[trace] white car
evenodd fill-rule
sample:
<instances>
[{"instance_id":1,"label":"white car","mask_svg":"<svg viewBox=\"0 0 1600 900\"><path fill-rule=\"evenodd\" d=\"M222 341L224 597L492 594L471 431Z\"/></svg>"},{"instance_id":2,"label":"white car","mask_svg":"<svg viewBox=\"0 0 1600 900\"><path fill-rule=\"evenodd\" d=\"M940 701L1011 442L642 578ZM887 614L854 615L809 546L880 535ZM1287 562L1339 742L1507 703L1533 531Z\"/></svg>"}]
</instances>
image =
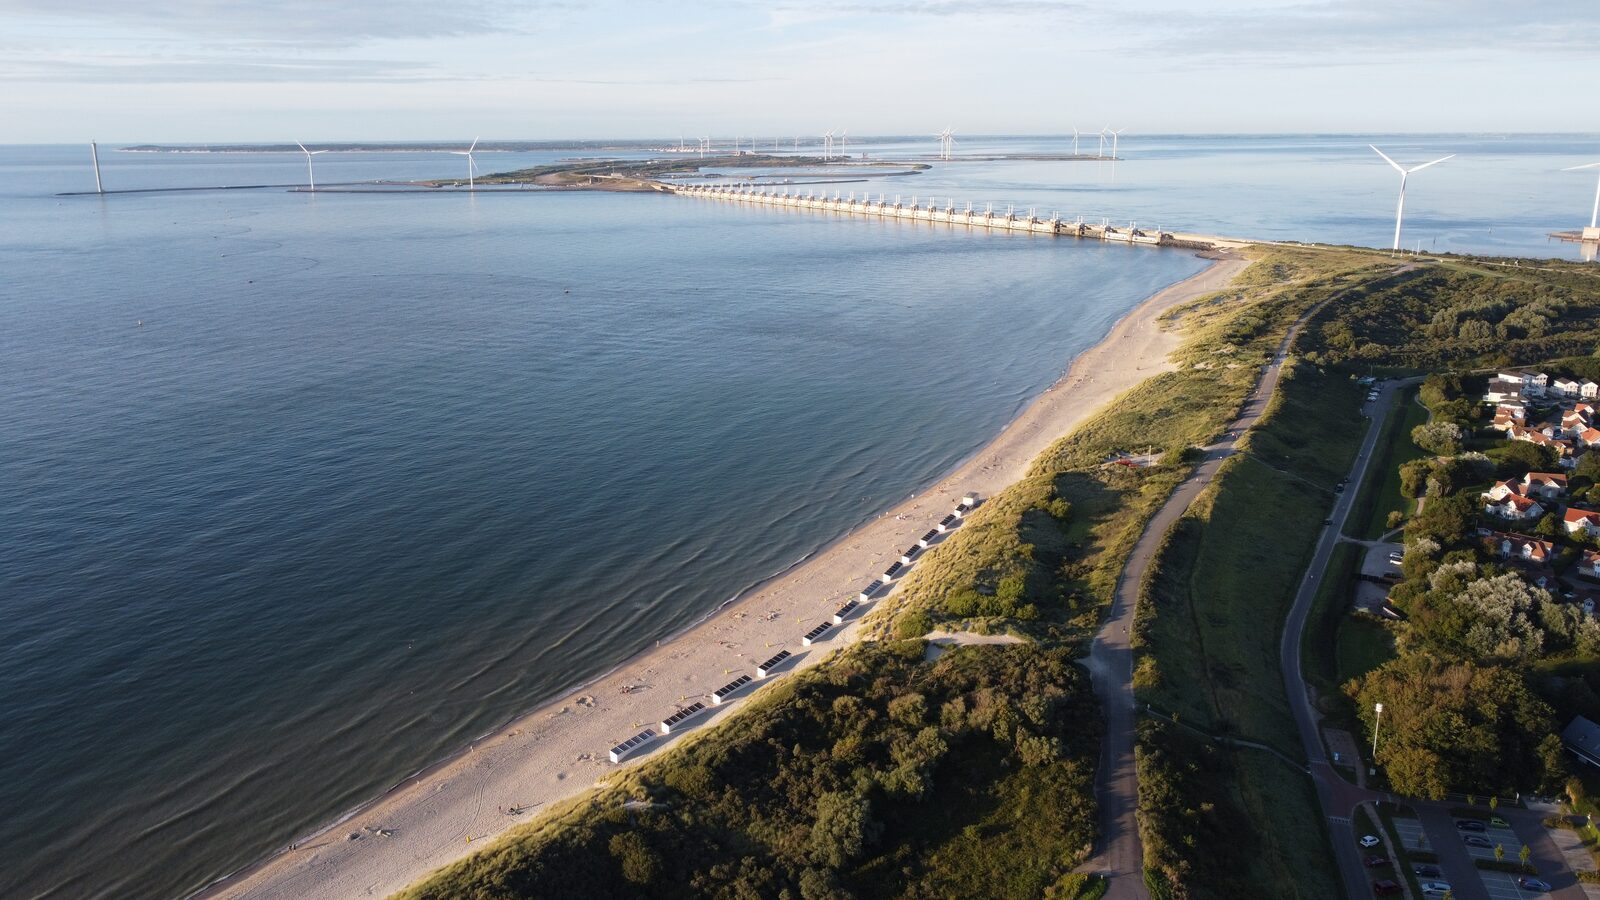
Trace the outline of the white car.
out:
<instances>
[{"instance_id":1,"label":"white car","mask_svg":"<svg viewBox=\"0 0 1600 900\"><path fill-rule=\"evenodd\" d=\"M1371 848L1380 845L1380 839L1374 835L1366 835L1360 839L1359 844L1364 848Z\"/></svg>"},{"instance_id":2,"label":"white car","mask_svg":"<svg viewBox=\"0 0 1600 900\"><path fill-rule=\"evenodd\" d=\"M1449 883L1434 881L1420 883L1419 887L1424 895L1443 895L1451 892L1451 887Z\"/></svg>"}]
</instances>

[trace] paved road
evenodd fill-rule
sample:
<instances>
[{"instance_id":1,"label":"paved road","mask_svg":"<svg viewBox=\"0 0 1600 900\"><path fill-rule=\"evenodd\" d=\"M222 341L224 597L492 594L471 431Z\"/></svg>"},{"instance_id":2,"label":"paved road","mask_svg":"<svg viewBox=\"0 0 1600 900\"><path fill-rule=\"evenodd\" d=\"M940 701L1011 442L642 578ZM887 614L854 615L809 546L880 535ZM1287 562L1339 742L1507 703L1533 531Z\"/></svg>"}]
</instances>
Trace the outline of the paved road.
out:
<instances>
[{"instance_id":1,"label":"paved road","mask_svg":"<svg viewBox=\"0 0 1600 900\"><path fill-rule=\"evenodd\" d=\"M1236 437L1254 425L1264 411L1279 382L1287 350L1311 310L1288 332L1222 440L1207 448L1204 459L1149 522L1134 547L1116 587L1111 615L1093 642L1087 664L1107 724L1096 788L1100 811L1100 835L1095 855L1079 869L1104 875L1110 880L1106 900L1148 900L1149 894L1143 880L1143 856L1136 823L1137 785L1134 757L1136 714L1131 683L1133 660L1128 638L1139 588L1163 538L1214 476L1224 461L1235 452Z\"/></svg>"},{"instance_id":2,"label":"paved road","mask_svg":"<svg viewBox=\"0 0 1600 900\"><path fill-rule=\"evenodd\" d=\"M1369 425L1349 475L1351 488L1338 496L1329 517L1333 523L1324 527L1312 560L1287 617L1280 643L1280 660L1285 689L1298 726L1316 790L1330 830L1340 873L1351 900L1365 900L1371 895L1366 873L1361 861L1350 815L1356 804L1376 795L1348 783L1330 767L1318 729L1318 719L1312 706L1312 695L1302 676L1301 637L1316 594L1347 517L1356 500L1382 430L1381 426L1400 391L1400 384L1392 382L1381 387L1378 400L1368 405Z\"/></svg>"}]
</instances>

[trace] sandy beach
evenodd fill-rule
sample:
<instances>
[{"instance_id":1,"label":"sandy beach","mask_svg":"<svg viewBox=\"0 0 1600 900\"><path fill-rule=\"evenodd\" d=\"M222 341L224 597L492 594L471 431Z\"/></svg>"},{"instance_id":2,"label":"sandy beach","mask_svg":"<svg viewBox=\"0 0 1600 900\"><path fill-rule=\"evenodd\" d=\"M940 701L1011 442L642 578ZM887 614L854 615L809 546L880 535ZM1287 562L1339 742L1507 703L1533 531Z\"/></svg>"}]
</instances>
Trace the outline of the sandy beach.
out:
<instances>
[{"instance_id":1,"label":"sandy beach","mask_svg":"<svg viewBox=\"0 0 1600 900\"><path fill-rule=\"evenodd\" d=\"M797 659L783 674L814 665L854 638L855 626L836 629L815 646L802 649L801 636L869 583L952 508L965 491L989 496L1020 478L1037 455L1122 392L1170 366L1166 359L1180 338L1160 329L1158 319L1171 307L1226 286L1249 262L1230 256L1216 260L1207 269L1152 296L1118 322L1104 340L1077 358L1066 375L1042 394L993 441L929 489L853 531L795 569L763 585L695 627L630 660L591 683L524 716L455 757L406 782L344 820L213 886L199 896L238 898L334 898L386 896L481 847L507 829L536 817L545 807L588 790L618 767L607 761L608 749L696 700L710 705L710 693L779 651L789 649ZM750 691L696 720L690 734L738 711ZM654 752L672 743L662 738Z\"/></svg>"}]
</instances>

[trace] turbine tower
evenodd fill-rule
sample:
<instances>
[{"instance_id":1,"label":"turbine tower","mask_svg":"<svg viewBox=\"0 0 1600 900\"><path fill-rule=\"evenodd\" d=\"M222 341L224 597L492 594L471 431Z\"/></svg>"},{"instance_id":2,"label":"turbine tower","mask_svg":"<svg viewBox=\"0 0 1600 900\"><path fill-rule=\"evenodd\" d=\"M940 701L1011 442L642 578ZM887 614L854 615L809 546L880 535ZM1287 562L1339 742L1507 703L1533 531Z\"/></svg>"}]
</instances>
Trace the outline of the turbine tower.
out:
<instances>
[{"instance_id":1,"label":"turbine tower","mask_svg":"<svg viewBox=\"0 0 1600 900\"><path fill-rule=\"evenodd\" d=\"M1104 139L1108 126L1102 128L1097 134L1099 141L1099 145L1097 151L1097 157L1104 158Z\"/></svg>"},{"instance_id":2,"label":"turbine tower","mask_svg":"<svg viewBox=\"0 0 1600 900\"><path fill-rule=\"evenodd\" d=\"M839 139L840 143L839 150L839 154L841 158L847 158L848 154L847 147L847 138L848 132L846 128L840 132Z\"/></svg>"},{"instance_id":3,"label":"turbine tower","mask_svg":"<svg viewBox=\"0 0 1600 900\"><path fill-rule=\"evenodd\" d=\"M91 153L96 185L96 194L104 194L102 185L100 167L98 158L97 143L91 140Z\"/></svg>"},{"instance_id":4,"label":"turbine tower","mask_svg":"<svg viewBox=\"0 0 1600 900\"><path fill-rule=\"evenodd\" d=\"M1118 138L1122 132L1126 130L1125 128L1117 131L1109 131L1109 125L1107 129L1111 135L1113 141L1112 156L1114 160L1118 155Z\"/></svg>"},{"instance_id":5,"label":"turbine tower","mask_svg":"<svg viewBox=\"0 0 1600 900\"><path fill-rule=\"evenodd\" d=\"M823 144L823 156L825 161L831 159L834 143L834 135L831 130L822 134Z\"/></svg>"},{"instance_id":6,"label":"turbine tower","mask_svg":"<svg viewBox=\"0 0 1600 900\"><path fill-rule=\"evenodd\" d=\"M948 127L936 136L940 141L940 159L947 161L952 158L952 152L954 141L952 128Z\"/></svg>"},{"instance_id":7,"label":"turbine tower","mask_svg":"<svg viewBox=\"0 0 1600 900\"><path fill-rule=\"evenodd\" d=\"M309 191L315 192L315 186L314 173L312 163L312 156L327 152L326 150L318 151L309 151L301 142L295 141L305 155L308 168L308 175Z\"/></svg>"},{"instance_id":8,"label":"turbine tower","mask_svg":"<svg viewBox=\"0 0 1600 900\"><path fill-rule=\"evenodd\" d=\"M466 157L469 165L469 191L475 191L475 162L473 154L476 146L480 139L475 137L475 139L466 151L449 151L454 155L462 155Z\"/></svg>"},{"instance_id":9,"label":"turbine tower","mask_svg":"<svg viewBox=\"0 0 1600 900\"><path fill-rule=\"evenodd\" d=\"M1079 142L1080 130L1073 126L1073 156L1075 157L1079 155Z\"/></svg>"},{"instance_id":10,"label":"turbine tower","mask_svg":"<svg viewBox=\"0 0 1600 900\"><path fill-rule=\"evenodd\" d=\"M1394 236L1392 250L1399 250L1402 225L1406 183L1409 175L1452 158L1456 154L1452 154L1408 169L1401 166L1373 145L1368 144L1370 148L1401 174L1401 178Z\"/></svg>"},{"instance_id":11,"label":"turbine tower","mask_svg":"<svg viewBox=\"0 0 1600 900\"><path fill-rule=\"evenodd\" d=\"M1600 240L1600 178L1597 178L1597 186L1595 199L1591 217L1591 224L1584 230L1583 238ZM1600 168L1600 162L1566 168L1561 171L1575 171Z\"/></svg>"}]
</instances>

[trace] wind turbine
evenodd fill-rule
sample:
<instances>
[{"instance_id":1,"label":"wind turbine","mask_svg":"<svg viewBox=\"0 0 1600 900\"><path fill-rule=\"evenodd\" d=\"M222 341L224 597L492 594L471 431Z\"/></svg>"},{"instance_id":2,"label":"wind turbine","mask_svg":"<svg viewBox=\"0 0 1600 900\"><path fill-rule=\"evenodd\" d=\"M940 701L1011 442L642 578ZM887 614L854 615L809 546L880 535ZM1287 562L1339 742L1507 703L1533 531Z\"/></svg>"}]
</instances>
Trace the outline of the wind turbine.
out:
<instances>
[{"instance_id":1,"label":"wind turbine","mask_svg":"<svg viewBox=\"0 0 1600 900\"><path fill-rule=\"evenodd\" d=\"M1118 154L1118 136L1127 129L1125 129L1114 131L1110 131L1113 141L1112 156L1114 160ZM1109 126L1107 126L1107 130L1109 131Z\"/></svg>"},{"instance_id":2,"label":"wind turbine","mask_svg":"<svg viewBox=\"0 0 1600 900\"><path fill-rule=\"evenodd\" d=\"M954 141L952 128L948 127L936 136L939 138L941 147L940 152L940 159L948 161L952 158L952 150Z\"/></svg>"},{"instance_id":3,"label":"wind turbine","mask_svg":"<svg viewBox=\"0 0 1600 900\"><path fill-rule=\"evenodd\" d=\"M301 142L295 141L306 156L308 171L309 190L315 192L315 186L314 173L312 163L312 156L327 152L327 150L317 151L309 151Z\"/></svg>"},{"instance_id":4,"label":"wind turbine","mask_svg":"<svg viewBox=\"0 0 1600 900\"><path fill-rule=\"evenodd\" d=\"M1080 130L1073 126L1073 156L1079 156L1079 142Z\"/></svg>"},{"instance_id":5,"label":"wind turbine","mask_svg":"<svg viewBox=\"0 0 1600 900\"><path fill-rule=\"evenodd\" d=\"M1600 179L1597 179L1596 195L1590 225L1586 231L1590 233L1594 233L1600 230ZM1566 168L1561 171L1573 171L1600 168L1600 162ZM1600 237L1597 233L1595 237Z\"/></svg>"},{"instance_id":6,"label":"wind turbine","mask_svg":"<svg viewBox=\"0 0 1600 900\"><path fill-rule=\"evenodd\" d=\"M822 135L824 145L823 155L825 161L831 159L834 143L834 133L830 130Z\"/></svg>"},{"instance_id":7,"label":"wind turbine","mask_svg":"<svg viewBox=\"0 0 1600 900\"><path fill-rule=\"evenodd\" d=\"M1401 166L1373 145L1368 145L1372 149L1390 165L1401 173L1401 178L1393 244L1392 250L1399 250L1403 215L1406 183L1409 175L1452 158L1456 154L1452 154L1408 169Z\"/></svg>"},{"instance_id":8,"label":"wind turbine","mask_svg":"<svg viewBox=\"0 0 1600 900\"><path fill-rule=\"evenodd\" d=\"M466 156L469 164L469 191L475 191L475 163L473 152L480 139L475 137L475 139L466 151L449 151L454 155L461 155Z\"/></svg>"},{"instance_id":9,"label":"wind turbine","mask_svg":"<svg viewBox=\"0 0 1600 900\"><path fill-rule=\"evenodd\" d=\"M848 154L847 147L847 139L848 131L846 129L841 131L839 138L840 143L839 154L841 158L847 158Z\"/></svg>"},{"instance_id":10,"label":"wind turbine","mask_svg":"<svg viewBox=\"0 0 1600 900\"><path fill-rule=\"evenodd\" d=\"M1099 141L1099 145L1097 151L1097 157L1104 157L1104 140L1106 131L1109 126L1102 128L1097 134Z\"/></svg>"}]
</instances>

